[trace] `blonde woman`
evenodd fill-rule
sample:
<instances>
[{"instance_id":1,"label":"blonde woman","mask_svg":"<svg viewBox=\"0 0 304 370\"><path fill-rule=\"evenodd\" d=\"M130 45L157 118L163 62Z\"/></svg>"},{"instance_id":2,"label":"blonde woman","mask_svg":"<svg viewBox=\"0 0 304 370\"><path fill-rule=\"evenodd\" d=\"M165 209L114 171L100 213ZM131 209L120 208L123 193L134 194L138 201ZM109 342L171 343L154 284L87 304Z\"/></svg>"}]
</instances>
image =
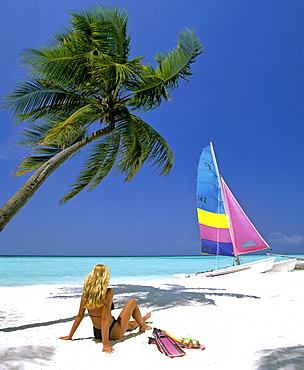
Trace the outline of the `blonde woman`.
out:
<instances>
[{"instance_id":1,"label":"blonde woman","mask_svg":"<svg viewBox=\"0 0 304 370\"><path fill-rule=\"evenodd\" d=\"M146 320L152 315L149 313L142 317L136 301L133 298L128 301L116 320L111 314L111 309L113 309L113 301L114 292L108 285L110 278L110 270L104 265L96 265L91 272L86 278L84 282L83 293L81 299L79 311L68 336L61 337L58 339L71 340L74 334L82 320L86 309L93 323L94 333L95 338L102 339L103 346L102 351L107 353L111 353L115 350L109 344L109 340L116 340L121 338L127 330L133 330L138 326L140 333L153 328L146 325ZM131 315L135 321L130 321Z\"/></svg>"}]
</instances>

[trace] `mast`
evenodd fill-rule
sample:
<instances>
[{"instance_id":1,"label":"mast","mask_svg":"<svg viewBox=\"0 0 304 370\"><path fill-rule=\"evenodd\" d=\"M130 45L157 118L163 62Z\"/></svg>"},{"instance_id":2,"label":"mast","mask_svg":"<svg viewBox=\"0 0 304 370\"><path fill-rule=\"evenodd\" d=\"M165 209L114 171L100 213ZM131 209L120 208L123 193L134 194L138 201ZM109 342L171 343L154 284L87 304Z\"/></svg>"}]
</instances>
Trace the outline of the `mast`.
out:
<instances>
[{"instance_id":1,"label":"mast","mask_svg":"<svg viewBox=\"0 0 304 370\"><path fill-rule=\"evenodd\" d=\"M215 166L215 168L219 184L219 186L221 194L223 201L224 206L227 216L229 227L230 232L232 240L233 246L235 243L234 238L233 231L231 227L230 216L229 211L227 205L226 198L223 190L222 183L222 178L220 174L216 158L215 153L212 142L210 142L210 146L213 159ZM240 261L238 256L235 255L235 262L238 264L236 265L240 265ZM219 234L219 230L218 228L218 232Z\"/></svg>"},{"instance_id":2,"label":"mast","mask_svg":"<svg viewBox=\"0 0 304 370\"><path fill-rule=\"evenodd\" d=\"M218 179L220 179L220 175L218 166L216 158L215 153L212 142L210 142L209 146L210 144L210 146L213 159L215 166L216 171ZM219 182L221 191L222 193L222 189L220 181Z\"/></svg>"},{"instance_id":3,"label":"mast","mask_svg":"<svg viewBox=\"0 0 304 370\"><path fill-rule=\"evenodd\" d=\"M222 192L220 180L220 176L218 167L214 150L212 142L210 142L210 146L211 152L213 159L213 160L215 167L216 172L218 181L219 183L220 189L221 194ZM217 254L218 256L219 248L219 234L220 230L218 226L217 231ZM218 210L218 212L220 207L219 202L219 196L218 198L218 203L217 201Z\"/></svg>"}]
</instances>

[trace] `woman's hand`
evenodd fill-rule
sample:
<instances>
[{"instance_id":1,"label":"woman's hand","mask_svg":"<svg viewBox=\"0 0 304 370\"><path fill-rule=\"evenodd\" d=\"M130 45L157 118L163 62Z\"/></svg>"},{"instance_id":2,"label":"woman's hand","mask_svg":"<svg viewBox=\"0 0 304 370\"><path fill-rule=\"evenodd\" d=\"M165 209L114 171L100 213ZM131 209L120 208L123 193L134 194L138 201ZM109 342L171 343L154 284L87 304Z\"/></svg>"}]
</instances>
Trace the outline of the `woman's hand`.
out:
<instances>
[{"instance_id":1,"label":"woman's hand","mask_svg":"<svg viewBox=\"0 0 304 370\"><path fill-rule=\"evenodd\" d=\"M114 348L108 345L104 345L102 349L102 352L111 353L115 352L114 351Z\"/></svg>"},{"instance_id":2,"label":"woman's hand","mask_svg":"<svg viewBox=\"0 0 304 370\"><path fill-rule=\"evenodd\" d=\"M61 337L58 339L67 340L71 340L71 337L69 336L63 336L65 337Z\"/></svg>"}]
</instances>

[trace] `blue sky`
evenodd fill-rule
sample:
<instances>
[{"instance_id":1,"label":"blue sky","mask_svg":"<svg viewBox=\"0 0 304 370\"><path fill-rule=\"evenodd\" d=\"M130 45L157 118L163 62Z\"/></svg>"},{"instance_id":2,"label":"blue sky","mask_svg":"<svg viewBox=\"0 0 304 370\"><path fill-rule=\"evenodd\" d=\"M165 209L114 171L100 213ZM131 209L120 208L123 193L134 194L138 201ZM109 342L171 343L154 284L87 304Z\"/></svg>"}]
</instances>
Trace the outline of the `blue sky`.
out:
<instances>
[{"instance_id":1,"label":"blue sky","mask_svg":"<svg viewBox=\"0 0 304 370\"><path fill-rule=\"evenodd\" d=\"M144 62L153 62L155 53L171 49L175 46L178 32L185 27L194 28L205 50L193 67L194 74L188 84L182 84L173 94L173 100L141 116L165 137L174 152L175 163L171 173L167 178L158 177L153 168L145 165L130 183L125 183L120 175L112 173L94 191L82 193L65 205L59 206L58 202L78 173L85 152L71 159L52 175L14 219L9 223L0 235L0 255L199 255L200 245L196 214L196 170L201 149L212 140L216 152L221 174L253 223L273 249L273 253L304 254L304 194L303 116L304 4L303 0L257 0L253 1L233 0L153 0L111 0L104 3L126 9L129 15L129 28L132 38L131 57L144 56ZM1 3L0 23L1 73L0 96L7 95L13 83L25 78L27 71L20 67L19 54L24 47L37 48L50 42L52 35L67 24L69 17L68 12L95 4L91 1L69 0L11 0ZM26 153L25 149L14 145L22 126L15 126L7 111L0 111L0 204L4 204L26 181L27 177L12 178L11 174L19 161Z\"/></svg>"}]
</instances>

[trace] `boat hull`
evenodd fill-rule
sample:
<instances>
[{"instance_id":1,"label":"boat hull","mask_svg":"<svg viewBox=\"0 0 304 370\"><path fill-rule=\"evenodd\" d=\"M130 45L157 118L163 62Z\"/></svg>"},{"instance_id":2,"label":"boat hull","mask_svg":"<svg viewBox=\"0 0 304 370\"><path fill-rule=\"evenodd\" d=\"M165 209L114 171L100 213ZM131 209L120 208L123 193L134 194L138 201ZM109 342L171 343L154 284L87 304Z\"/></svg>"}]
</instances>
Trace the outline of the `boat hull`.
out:
<instances>
[{"instance_id":1,"label":"boat hull","mask_svg":"<svg viewBox=\"0 0 304 370\"><path fill-rule=\"evenodd\" d=\"M265 272L271 269L274 264L275 257L271 257L265 259L247 263L222 269L210 271L211 272L202 272L188 275L184 274L175 274L174 277L191 277L195 276L202 277L208 277L225 276L230 274L243 272L244 273L260 273Z\"/></svg>"},{"instance_id":2,"label":"boat hull","mask_svg":"<svg viewBox=\"0 0 304 370\"><path fill-rule=\"evenodd\" d=\"M275 257L265 259L247 263L218 270L215 270L211 272L199 274L200 275L208 277L222 276L230 274L237 272L258 273L262 273L267 271L272 268L273 264L274 266Z\"/></svg>"},{"instance_id":3,"label":"boat hull","mask_svg":"<svg viewBox=\"0 0 304 370\"><path fill-rule=\"evenodd\" d=\"M268 271L266 272L286 272L291 271L295 268L297 260L295 257L294 259L292 259L280 261L275 262L272 268Z\"/></svg>"}]
</instances>

